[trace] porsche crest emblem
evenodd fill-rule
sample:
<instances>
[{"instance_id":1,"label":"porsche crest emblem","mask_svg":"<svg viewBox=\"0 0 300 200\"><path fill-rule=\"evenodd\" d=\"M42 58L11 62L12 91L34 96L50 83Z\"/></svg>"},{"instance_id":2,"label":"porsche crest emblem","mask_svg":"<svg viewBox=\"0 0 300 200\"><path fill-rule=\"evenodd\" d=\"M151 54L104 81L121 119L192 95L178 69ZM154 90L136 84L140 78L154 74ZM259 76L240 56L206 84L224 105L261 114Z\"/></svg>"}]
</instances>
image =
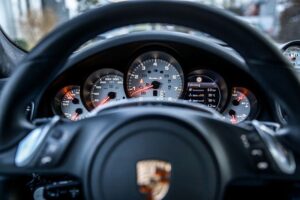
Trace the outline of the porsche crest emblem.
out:
<instances>
[{"instance_id":1,"label":"porsche crest emblem","mask_svg":"<svg viewBox=\"0 0 300 200\"><path fill-rule=\"evenodd\" d=\"M144 161L139 161L136 166L137 174L137 183L139 187L139 191L144 194L145 194L147 200L161 200L165 197L168 192L170 184L170 180L172 167L170 163L164 161L156 160L142 160Z\"/></svg>"}]
</instances>

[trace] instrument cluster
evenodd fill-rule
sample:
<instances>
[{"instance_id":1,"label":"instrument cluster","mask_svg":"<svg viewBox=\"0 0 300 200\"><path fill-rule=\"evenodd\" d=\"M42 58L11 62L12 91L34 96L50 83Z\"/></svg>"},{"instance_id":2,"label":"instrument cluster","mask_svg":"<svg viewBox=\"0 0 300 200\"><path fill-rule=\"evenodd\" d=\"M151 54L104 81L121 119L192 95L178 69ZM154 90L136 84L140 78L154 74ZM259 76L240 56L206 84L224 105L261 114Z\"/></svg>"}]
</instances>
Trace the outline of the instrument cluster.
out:
<instances>
[{"instance_id":1,"label":"instrument cluster","mask_svg":"<svg viewBox=\"0 0 300 200\"><path fill-rule=\"evenodd\" d=\"M171 100L182 99L188 102L203 104L216 110L222 114L226 120L234 124L253 119L258 113L258 101L255 94L247 88L239 85L229 87L226 81L220 74L213 70L197 68L185 74L181 63L173 56L167 52L159 51L148 51L137 56L131 63L125 75L116 68L101 68L91 74L87 77L82 85L68 85L62 88L57 92L52 105L54 113L74 121L82 119L92 110L98 107L111 102L132 98L138 98L142 100L146 98L154 98L160 100Z\"/></svg>"}]
</instances>

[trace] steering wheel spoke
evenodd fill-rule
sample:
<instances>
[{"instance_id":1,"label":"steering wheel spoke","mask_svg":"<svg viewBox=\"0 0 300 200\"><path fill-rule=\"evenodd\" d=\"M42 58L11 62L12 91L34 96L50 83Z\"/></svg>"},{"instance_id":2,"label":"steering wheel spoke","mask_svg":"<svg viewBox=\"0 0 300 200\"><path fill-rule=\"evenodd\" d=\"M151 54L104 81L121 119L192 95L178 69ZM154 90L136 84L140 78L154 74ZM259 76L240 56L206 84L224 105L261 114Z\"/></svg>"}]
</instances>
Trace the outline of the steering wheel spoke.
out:
<instances>
[{"instance_id":1,"label":"steering wheel spoke","mask_svg":"<svg viewBox=\"0 0 300 200\"><path fill-rule=\"evenodd\" d=\"M218 139L210 140L215 142L212 147L215 151L216 158L223 173L223 188L234 185L243 185L247 184L252 185L254 184L261 185L261 183L269 183L285 181L296 182L300 180L299 171L296 167L299 162L299 157L283 145L276 136L275 130L268 126L269 123L254 121L238 126L229 125L225 123L212 122L205 122L207 127L215 128L214 134L216 134Z\"/></svg>"},{"instance_id":2,"label":"steering wheel spoke","mask_svg":"<svg viewBox=\"0 0 300 200\"><path fill-rule=\"evenodd\" d=\"M87 159L87 155L89 155L89 151L93 150L93 144L97 138L97 140L101 139L101 135L104 131L105 126L107 126L109 122L104 119L99 122L92 118L76 122L68 122L59 118L58 116L55 116L47 123L34 129L25 137L24 137L16 147L0 153L0 174L23 175L35 173L42 175L70 175L78 178L82 178L82 173L85 166L84 160ZM95 127L95 122L97 125L97 129L91 129L91 127Z\"/></svg>"}]
</instances>

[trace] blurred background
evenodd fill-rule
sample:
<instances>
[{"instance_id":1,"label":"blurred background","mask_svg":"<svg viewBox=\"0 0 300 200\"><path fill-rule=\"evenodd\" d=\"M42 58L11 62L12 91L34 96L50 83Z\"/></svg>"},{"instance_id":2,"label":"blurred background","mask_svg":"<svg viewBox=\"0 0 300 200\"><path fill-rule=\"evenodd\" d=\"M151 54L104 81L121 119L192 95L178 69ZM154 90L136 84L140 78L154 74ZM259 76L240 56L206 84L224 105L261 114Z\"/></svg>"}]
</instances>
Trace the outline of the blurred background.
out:
<instances>
[{"instance_id":1,"label":"blurred background","mask_svg":"<svg viewBox=\"0 0 300 200\"><path fill-rule=\"evenodd\" d=\"M116 2L121 0L2 0L0 3L0 25L9 38L19 46L26 50L30 50L50 31L60 24L78 15L96 7ZM264 33L268 35L275 41L279 43L283 43L291 40L300 39L300 0L188 0L191 1L206 4L228 10L237 15L240 19L245 21ZM202 34L185 28L160 24L144 24L140 25L125 27L100 36L96 40L100 40L117 35L138 31L151 30L161 30L186 32L192 34Z\"/></svg>"}]
</instances>

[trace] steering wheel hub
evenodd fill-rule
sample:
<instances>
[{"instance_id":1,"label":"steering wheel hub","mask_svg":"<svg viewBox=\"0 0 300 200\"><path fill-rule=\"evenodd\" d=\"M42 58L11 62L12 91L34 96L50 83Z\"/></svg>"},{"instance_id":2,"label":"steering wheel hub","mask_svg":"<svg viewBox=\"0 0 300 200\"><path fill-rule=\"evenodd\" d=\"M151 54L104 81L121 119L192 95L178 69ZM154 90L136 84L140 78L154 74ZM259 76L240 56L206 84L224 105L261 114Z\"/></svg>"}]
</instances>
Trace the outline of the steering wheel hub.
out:
<instances>
[{"instance_id":1,"label":"steering wheel hub","mask_svg":"<svg viewBox=\"0 0 300 200\"><path fill-rule=\"evenodd\" d=\"M125 197L128 199L141 199L145 196L149 199L213 199L216 193L217 187L217 169L214 162L213 156L200 134L195 130L188 128L183 122L179 122L173 119L157 119L157 117L145 117L129 124L125 124L118 128L101 144L96 153L91 166L91 171L87 188L91 188L92 198L111 199L121 199Z\"/></svg>"}]
</instances>

